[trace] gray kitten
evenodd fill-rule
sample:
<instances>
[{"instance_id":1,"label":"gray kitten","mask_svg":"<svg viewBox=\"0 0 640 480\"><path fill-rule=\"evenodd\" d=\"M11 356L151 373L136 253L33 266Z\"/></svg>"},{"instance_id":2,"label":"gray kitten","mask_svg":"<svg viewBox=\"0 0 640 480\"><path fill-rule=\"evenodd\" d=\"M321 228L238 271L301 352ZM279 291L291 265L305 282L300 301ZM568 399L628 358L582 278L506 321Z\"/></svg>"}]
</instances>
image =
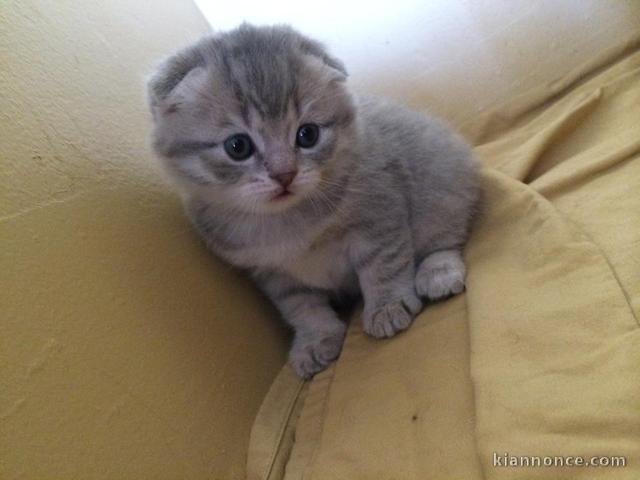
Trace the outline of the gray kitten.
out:
<instances>
[{"instance_id":1,"label":"gray kitten","mask_svg":"<svg viewBox=\"0 0 640 480\"><path fill-rule=\"evenodd\" d=\"M407 328L423 305L421 299L438 300L464 290L465 268L461 254L479 198L479 183L474 159L465 141L434 119L381 100L352 95L346 84L346 70L340 61L330 56L322 45L285 26L256 27L245 24L232 31L207 37L169 58L150 79L148 91L154 120L154 147L181 192L189 216L210 248L229 263L249 271L295 331L289 362L300 376L308 379L339 356L346 328L331 306L332 299L361 293L364 299L363 331L377 338L390 337Z\"/></svg>"}]
</instances>

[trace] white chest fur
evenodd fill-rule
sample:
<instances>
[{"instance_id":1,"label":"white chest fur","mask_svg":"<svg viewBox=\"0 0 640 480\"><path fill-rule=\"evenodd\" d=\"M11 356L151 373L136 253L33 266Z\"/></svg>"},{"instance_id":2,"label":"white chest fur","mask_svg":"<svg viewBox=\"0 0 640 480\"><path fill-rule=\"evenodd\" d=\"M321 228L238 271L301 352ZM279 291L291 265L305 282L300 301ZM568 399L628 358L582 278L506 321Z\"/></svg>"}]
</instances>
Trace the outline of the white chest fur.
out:
<instances>
[{"instance_id":1,"label":"white chest fur","mask_svg":"<svg viewBox=\"0 0 640 480\"><path fill-rule=\"evenodd\" d=\"M271 268L283 271L307 285L319 288L334 289L349 286L355 281L355 273L351 267L348 259L346 246L343 241L326 241L319 244L313 242L311 238L302 238L282 239L269 245L256 245L231 252L227 252L223 255L232 263L244 267L256 267Z\"/></svg>"},{"instance_id":2,"label":"white chest fur","mask_svg":"<svg viewBox=\"0 0 640 480\"><path fill-rule=\"evenodd\" d=\"M280 267L290 275L306 284L316 287L330 289L336 289L345 286L345 283L350 283L354 274L349 263L344 246L337 242L330 242L318 247L309 249L296 256L287 257Z\"/></svg>"}]
</instances>

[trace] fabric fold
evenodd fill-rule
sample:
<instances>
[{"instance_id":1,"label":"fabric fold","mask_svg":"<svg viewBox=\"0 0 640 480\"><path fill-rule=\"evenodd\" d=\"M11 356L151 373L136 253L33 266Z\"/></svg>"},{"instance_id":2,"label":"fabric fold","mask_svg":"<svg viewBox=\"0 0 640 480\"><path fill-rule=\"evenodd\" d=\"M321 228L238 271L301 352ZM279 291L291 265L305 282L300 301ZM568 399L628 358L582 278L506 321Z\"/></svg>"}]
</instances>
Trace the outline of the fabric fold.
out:
<instances>
[{"instance_id":1,"label":"fabric fold","mask_svg":"<svg viewBox=\"0 0 640 480\"><path fill-rule=\"evenodd\" d=\"M314 378L299 401L299 413L278 421L294 430L288 443L273 441L263 450L263 458L286 458L286 465L268 470L281 472L279 478L304 479L640 479L640 36L606 53L615 63L605 66L604 56L553 84L553 88L533 92L492 116L476 149L486 168L481 172L485 194L484 213L479 217L465 254L468 267L467 290L463 295L427 307L408 331L385 342L371 339L362 332L357 312L349 329L341 358L332 368ZM505 466L505 459L624 459L625 466ZM264 456L264 451L284 445L286 454Z\"/></svg>"}]
</instances>

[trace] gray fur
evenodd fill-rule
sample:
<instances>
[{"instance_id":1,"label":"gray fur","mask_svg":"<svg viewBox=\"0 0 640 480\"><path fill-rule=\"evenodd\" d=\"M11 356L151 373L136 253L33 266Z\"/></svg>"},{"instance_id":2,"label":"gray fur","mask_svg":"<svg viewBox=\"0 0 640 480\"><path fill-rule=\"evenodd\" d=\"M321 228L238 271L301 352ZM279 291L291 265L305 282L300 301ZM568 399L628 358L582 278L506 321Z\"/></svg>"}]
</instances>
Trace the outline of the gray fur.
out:
<instances>
[{"instance_id":1,"label":"gray fur","mask_svg":"<svg viewBox=\"0 0 640 480\"><path fill-rule=\"evenodd\" d=\"M149 82L149 97L154 119L154 147L182 194L191 220L212 250L231 264L248 270L296 332L289 360L297 373L306 379L325 367L339 355L346 328L329 304L334 295L362 293L364 300L363 325L365 332L376 337L389 337L407 328L422 307L422 299L436 300L459 292L464 288L464 265L461 255L480 196L476 163L466 142L436 120L383 100L352 95L347 86L344 65L330 56L320 44L287 27L253 27L246 24L233 31L208 37L168 59ZM245 161L232 161L222 148L226 138L240 132L249 135L255 144L255 153ZM307 150L295 146L295 132L305 122L320 125L320 140L316 146ZM297 170L288 198L273 200L282 189L272 177Z\"/></svg>"}]
</instances>

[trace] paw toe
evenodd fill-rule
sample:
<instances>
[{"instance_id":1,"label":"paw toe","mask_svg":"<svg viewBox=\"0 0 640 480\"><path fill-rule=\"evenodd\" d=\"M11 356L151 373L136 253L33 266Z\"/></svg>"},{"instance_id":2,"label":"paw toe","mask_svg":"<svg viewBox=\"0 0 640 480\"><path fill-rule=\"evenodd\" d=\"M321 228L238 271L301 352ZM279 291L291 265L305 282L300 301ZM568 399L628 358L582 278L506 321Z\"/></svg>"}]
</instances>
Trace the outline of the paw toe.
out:
<instances>
[{"instance_id":1,"label":"paw toe","mask_svg":"<svg viewBox=\"0 0 640 480\"><path fill-rule=\"evenodd\" d=\"M303 379L308 379L318 372L323 370L339 356L341 350L343 337L341 335L322 338L314 342L300 343L294 343L289 356L289 363L296 373Z\"/></svg>"},{"instance_id":2,"label":"paw toe","mask_svg":"<svg viewBox=\"0 0 640 480\"><path fill-rule=\"evenodd\" d=\"M364 322L364 328L365 332L374 337L379 338L384 338L393 336L400 331L407 329L412 324L413 316L401 302L395 302L384 306L374 313L369 320Z\"/></svg>"},{"instance_id":3,"label":"paw toe","mask_svg":"<svg viewBox=\"0 0 640 480\"><path fill-rule=\"evenodd\" d=\"M425 297L431 300L437 300L445 298L449 296L461 293L465 289L464 274L464 270L450 265L445 265L438 268L430 268L420 269L416 277L416 291L421 297Z\"/></svg>"}]
</instances>

